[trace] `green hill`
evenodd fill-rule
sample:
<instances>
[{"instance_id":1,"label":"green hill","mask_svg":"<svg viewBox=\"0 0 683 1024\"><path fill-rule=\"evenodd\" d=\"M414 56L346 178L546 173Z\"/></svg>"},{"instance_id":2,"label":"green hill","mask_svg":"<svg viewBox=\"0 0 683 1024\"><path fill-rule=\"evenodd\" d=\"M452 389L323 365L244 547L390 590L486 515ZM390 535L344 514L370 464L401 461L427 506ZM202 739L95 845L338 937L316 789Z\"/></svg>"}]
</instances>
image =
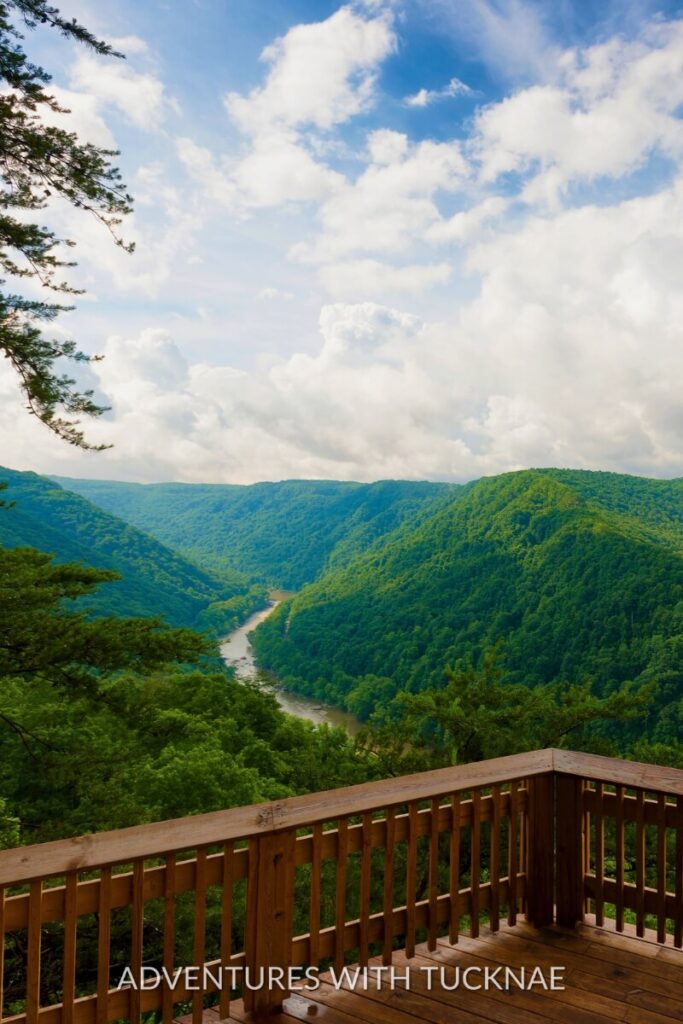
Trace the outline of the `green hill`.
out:
<instances>
[{"instance_id":1,"label":"green hill","mask_svg":"<svg viewBox=\"0 0 683 1024\"><path fill-rule=\"evenodd\" d=\"M536 469L489 478L470 484L415 527L407 524L347 564L331 570L280 607L256 632L255 644L260 662L291 686L366 714L401 688L416 691L442 685L444 665L477 659L502 638L507 679L532 685L591 677L605 691L629 679L658 679L672 701L683 698L683 481L650 480L604 473Z\"/></svg>"},{"instance_id":2,"label":"green hill","mask_svg":"<svg viewBox=\"0 0 683 1024\"><path fill-rule=\"evenodd\" d=\"M0 545L7 547L29 546L55 554L59 561L79 561L95 567L111 569L119 573L122 579L108 584L88 600L88 606L97 614L115 613L130 616L162 615L172 625L190 625L226 631L265 601L262 588L251 590L245 578L235 573L230 578L206 572L137 528L98 508L83 498L63 488L53 481L35 474L0 468L0 483L7 483L1 497L14 506L0 508Z\"/></svg>"},{"instance_id":3,"label":"green hill","mask_svg":"<svg viewBox=\"0 0 683 1024\"><path fill-rule=\"evenodd\" d=\"M326 567L345 563L405 521L417 522L433 504L459 491L457 485L403 481L384 481L368 485L350 482L298 480L250 485L139 484L58 478L63 486L157 538L207 570L237 570L258 581L293 591L317 578Z\"/></svg>"}]
</instances>

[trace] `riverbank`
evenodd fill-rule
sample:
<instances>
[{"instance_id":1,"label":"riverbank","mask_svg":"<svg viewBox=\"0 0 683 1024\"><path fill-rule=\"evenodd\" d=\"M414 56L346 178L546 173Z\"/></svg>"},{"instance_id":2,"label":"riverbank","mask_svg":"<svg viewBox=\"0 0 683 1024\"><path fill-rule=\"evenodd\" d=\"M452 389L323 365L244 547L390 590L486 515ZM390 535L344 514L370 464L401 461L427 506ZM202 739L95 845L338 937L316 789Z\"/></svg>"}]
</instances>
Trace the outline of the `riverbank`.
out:
<instances>
[{"instance_id":1,"label":"riverbank","mask_svg":"<svg viewBox=\"0 0 683 1024\"><path fill-rule=\"evenodd\" d=\"M220 653L226 664L234 668L238 679L244 680L260 676L248 637L251 632L270 615L281 601L275 599L266 607L253 614L238 628L231 633L220 642ZM269 679L280 707L286 712L300 718L308 720L317 725L325 723L335 727L343 727L353 737L361 727L360 721L352 715L342 710L310 698L291 693Z\"/></svg>"}]
</instances>

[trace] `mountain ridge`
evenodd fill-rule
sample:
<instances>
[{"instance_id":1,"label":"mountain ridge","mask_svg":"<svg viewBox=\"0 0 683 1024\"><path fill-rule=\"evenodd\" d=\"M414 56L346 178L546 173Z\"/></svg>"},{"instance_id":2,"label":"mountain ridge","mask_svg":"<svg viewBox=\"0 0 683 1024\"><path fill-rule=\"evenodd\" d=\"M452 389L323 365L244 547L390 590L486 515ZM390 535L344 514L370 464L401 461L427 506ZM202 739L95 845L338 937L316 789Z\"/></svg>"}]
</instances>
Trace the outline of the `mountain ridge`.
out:
<instances>
[{"instance_id":1,"label":"mountain ridge","mask_svg":"<svg viewBox=\"0 0 683 1024\"><path fill-rule=\"evenodd\" d=\"M236 574L230 579L205 571L136 527L101 509L52 480L34 473L24 473L0 467L0 482L7 485L1 496L11 507L0 508L0 544L9 547L35 547L55 555L58 561L76 561L118 572L122 579L107 584L88 598L87 607L96 614L115 613L130 616L163 615L171 624L225 631L265 600L264 591L250 596L248 582Z\"/></svg>"},{"instance_id":2,"label":"mountain ridge","mask_svg":"<svg viewBox=\"0 0 683 1024\"><path fill-rule=\"evenodd\" d=\"M291 687L364 714L380 694L384 700L400 689L417 690L442 685L445 664L477 660L503 638L508 678L536 685L561 679L593 678L604 690L630 679L651 679L657 671L683 690L679 656L683 651L683 481L654 481L619 475L601 479L587 471L529 470L481 479L413 530L404 527L342 568L329 571L282 606L255 633L254 644L261 663ZM629 512L629 495L636 493Z\"/></svg>"}]
</instances>

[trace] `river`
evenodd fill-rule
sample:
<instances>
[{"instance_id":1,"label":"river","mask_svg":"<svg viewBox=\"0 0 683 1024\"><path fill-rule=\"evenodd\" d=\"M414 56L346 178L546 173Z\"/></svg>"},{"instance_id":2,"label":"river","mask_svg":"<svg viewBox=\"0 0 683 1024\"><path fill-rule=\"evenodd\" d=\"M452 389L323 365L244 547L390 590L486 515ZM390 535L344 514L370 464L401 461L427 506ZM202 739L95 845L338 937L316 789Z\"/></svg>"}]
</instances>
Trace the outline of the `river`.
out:
<instances>
[{"instance_id":1,"label":"river","mask_svg":"<svg viewBox=\"0 0 683 1024\"><path fill-rule=\"evenodd\" d=\"M273 688L277 701L284 711L297 717L309 720L316 725L326 723L332 726L344 727L350 735L355 735L362 725L355 716L329 705L323 704L316 700L294 694L285 690L276 683ZM220 646L221 655L226 664L235 668L237 677L242 679L253 678L259 674L254 655L248 636L259 624L265 620L280 602L276 601L249 617L245 623L222 640Z\"/></svg>"}]
</instances>

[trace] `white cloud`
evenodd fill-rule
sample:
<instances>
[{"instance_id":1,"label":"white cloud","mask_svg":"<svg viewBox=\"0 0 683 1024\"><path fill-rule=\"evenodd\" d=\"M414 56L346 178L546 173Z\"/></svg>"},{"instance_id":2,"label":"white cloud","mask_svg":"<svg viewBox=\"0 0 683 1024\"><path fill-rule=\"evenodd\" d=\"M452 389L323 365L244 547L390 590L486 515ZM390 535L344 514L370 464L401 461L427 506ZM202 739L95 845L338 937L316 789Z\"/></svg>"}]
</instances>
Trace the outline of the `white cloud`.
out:
<instances>
[{"instance_id":1,"label":"white cloud","mask_svg":"<svg viewBox=\"0 0 683 1024\"><path fill-rule=\"evenodd\" d=\"M210 154L182 139L180 154L192 176L200 183L209 184L212 194L236 213L293 202L321 202L343 184L343 177L322 160L326 153L334 154L338 146L328 137L331 129L367 109L374 99L377 67L393 50L396 42L389 10L367 16L347 5L322 22L296 25L262 52L262 60L269 66L265 83L246 94L231 92L223 99L229 116L246 140L246 151L217 163Z\"/></svg>"},{"instance_id":2,"label":"white cloud","mask_svg":"<svg viewBox=\"0 0 683 1024\"><path fill-rule=\"evenodd\" d=\"M109 438L118 447L97 460L98 475L238 481L293 476L325 476L367 479L390 476L466 478L522 466L558 464L666 475L680 471L683 454L683 425L678 384L683 375L683 179L654 197L530 218L474 247L469 268L482 276L481 290L450 323L431 324L397 310L368 303L338 303L325 308L320 316L321 343L318 352L264 360L251 371L187 360L164 331L149 330L136 337L110 339L104 361L92 367L113 408L113 420L96 424L90 432L94 440ZM70 472L92 472L93 462L69 452ZM3 413L0 438L16 430L16 410ZM419 268L405 268L401 291L419 279ZM369 265L355 269L361 279L383 271ZM31 464L55 471L52 454L42 465L34 453Z\"/></svg>"},{"instance_id":3,"label":"white cloud","mask_svg":"<svg viewBox=\"0 0 683 1024\"><path fill-rule=\"evenodd\" d=\"M148 45L144 39L134 35L127 35L119 37L111 37L108 41L115 50L124 54L123 56L148 54L149 50Z\"/></svg>"},{"instance_id":4,"label":"white cloud","mask_svg":"<svg viewBox=\"0 0 683 1024\"><path fill-rule=\"evenodd\" d=\"M370 134L368 144L371 162L356 180L344 183L320 208L318 215L322 230L317 239L294 246L289 254L295 259L308 262L328 262L355 253L400 253L405 251L441 218L434 197L439 192L454 191L463 186L468 172L459 144L427 141L411 146L406 136L396 132L378 131Z\"/></svg>"},{"instance_id":5,"label":"white cloud","mask_svg":"<svg viewBox=\"0 0 683 1024\"><path fill-rule=\"evenodd\" d=\"M407 106L423 108L439 100L456 97L460 95L467 95L472 93L472 89L458 78L452 78L445 87L435 90L430 90L422 87L417 93L405 97L404 102Z\"/></svg>"},{"instance_id":6,"label":"white cloud","mask_svg":"<svg viewBox=\"0 0 683 1024\"><path fill-rule=\"evenodd\" d=\"M276 206L286 202L321 201L344 182L342 176L314 158L292 132L275 131L261 134L254 140L250 153L234 168L231 178L243 203L250 207Z\"/></svg>"},{"instance_id":7,"label":"white cloud","mask_svg":"<svg viewBox=\"0 0 683 1024\"><path fill-rule=\"evenodd\" d=\"M455 242L468 243L477 239L485 225L501 216L508 209L509 201L499 196L490 196L471 208L459 212L447 219L442 219L432 224L425 233L425 237L430 241L440 243Z\"/></svg>"},{"instance_id":8,"label":"white cloud","mask_svg":"<svg viewBox=\"0 0 683 1024\"><path fill-rule=\"evenodd\" d=\"M123 113L127 119L139 128L146 130L159 129L172 102L167 96L162 81L151 72L139 72L123 61L115 59L104 60L95 55L81 53L70 70L70 83L73 91L81 91L105 107L112 107Z\"/></svg>"},{"instance_id":9,"label":"white cloud","mask_svg":"<svg viewBox=\"0 0 683 1024\"><path fill-rule=\"evenodd\" d=\"M41 113L41 117L47 124L77 133L80 139L103 148L113 149L117 146L115 140L101 113L101 104L97 98L89 94L65 89L51 85L50 91L61 107L69 113L61 114L46 108Z\"/></svg>"},{"instance_id":10,"label":"white cloud","mask_svg":"<svg viewBox=\"0 0 683 1024\"><path fill-rule=\"evenodd\" d=\"M312 125L319 129L328 129L362 111L372 99L376 66L394 49L395 39L388 16L364 18L348 7L342 7L325 21L295 26L263 51L262 60L270 66L266 83L245 95L233 92L228 94L225 103L230 116L246 135L256 135L277 127L293 128L302 125Z\"/></svg>"},{"instance_id":11,"label":"white cloud","mask_svg":"<svg viewBox=\"0 0 683 1024\"><path fill-rule=\"evenodd\" d=\"M527 181L525 197L532 203L545 198L556 199L571 181L591 181L601 176L619 177L636 169L655 151L678 160L683 152L683 126L678 112L683 99L683 22L664 24L650 31L649 38L631 43L618 40L580 52L567 52L559 63L557 82L526 88L482 110L477 119L473 148L481 163L482 178L489 182L509 171L538 174L542 184Z\"/></svg>"},{"instance_id":12,"label":"white cloud","mask_svg":"<svg viewBox=\"0 0 683 1024\"><path fill-rule=\"evenodd\" d=\"M346 299L375 298L390 293L419 293L448 280L451 274L451 267L446 263L419 265L396 266L369 259L326 265L320 272L321 281L328 292L337 298Z\"/></svg>"}]
</instances>

